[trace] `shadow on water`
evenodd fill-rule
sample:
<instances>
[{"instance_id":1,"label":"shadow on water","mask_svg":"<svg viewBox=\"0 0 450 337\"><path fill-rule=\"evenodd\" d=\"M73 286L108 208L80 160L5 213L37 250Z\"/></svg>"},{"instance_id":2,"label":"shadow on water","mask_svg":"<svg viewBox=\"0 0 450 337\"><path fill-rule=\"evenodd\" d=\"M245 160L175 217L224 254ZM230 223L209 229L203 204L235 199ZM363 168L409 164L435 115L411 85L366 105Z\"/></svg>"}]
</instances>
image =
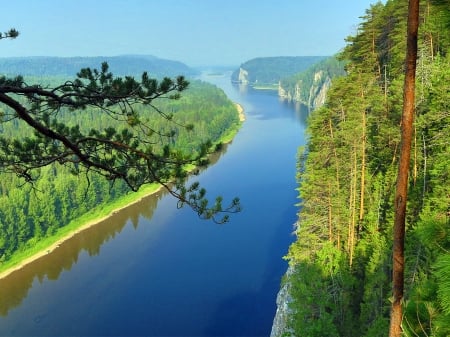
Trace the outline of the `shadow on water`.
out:
<instances>
[{"instance_id":1,"label":"shadow on water","mask_svg":"<svg viewBox=\"0 0 450 337\"><path fill-rule=\"evenodd\" d=\"M267 321L267 317L274 318L276 310L276 298L282 277L286 271L287 267L287 263L283 264L279 262L287 252L286 248L294 241L293 231L296 218L296 210L293 206L286 209L277 225L277 229L273 237L272 243L267 252L268 257L266 260L264 283L257 291L252 291L237 293L221 302L211 317L210 324L204 332L203 336L269 336L273 324L272 320Z\"/></svg>"},{"instance_id":2,"label":"shadow on water","mask_svg":"<svg viewBox=\"0 0 450 337\"><path fill-rule=\"evenodd\" d=\"M82 251L86 251L90 256L94 256L100 253L101 246L113 238L122 231L126 224L130 221L136 229L139 222L139 217L151 219L158 202L161 198L164 192L158 194L147 196L140 201L114 213L114 215L83 231L63 242L54 250L11 274L0 281L0 315L7 316L10 310L20 305L27 295L33 284L35 277L42 283L46 277L50 280L57 280L63 271L69 271L78 261L79 256Z\"/></svg>"}]
</instances>

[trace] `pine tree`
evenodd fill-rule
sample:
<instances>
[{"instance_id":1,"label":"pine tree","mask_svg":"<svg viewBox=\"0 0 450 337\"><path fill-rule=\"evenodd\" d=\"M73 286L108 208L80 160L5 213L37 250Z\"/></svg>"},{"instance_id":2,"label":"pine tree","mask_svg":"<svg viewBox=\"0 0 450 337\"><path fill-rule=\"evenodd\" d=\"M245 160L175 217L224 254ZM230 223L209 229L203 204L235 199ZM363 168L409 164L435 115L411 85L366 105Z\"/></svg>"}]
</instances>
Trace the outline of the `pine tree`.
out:
<instances>
[{"instance_id":1,"label":"pine tree","mask_svg":"<svg viewBox=\"0 0 450 337\"><path fill-rule=\"evenodd\" d=\"M179 205L189 205L200 217L221 222L228 221L228 214L220 219L216 218L218 213L232 213L240 210L239 201L236 197L228 207L223 207L219 196L212 206L205 197L205 190L197 184L185 187L183 183L186 173L184 167L188 165L197 165L203 162L208 153L212 151L210 142L206 141L198 147L196 152L183 152L174 148L173 141L177 134L177 128L193 129L192 123L180 124L173 120L173 115L164 112L154 103L159 99L178 100L183 91L187 89L189 83L182 75L175 79L165 78L159 81L151 78L144 72L139 81L129 75L123 78L112 76L107 63L103 63L100 70L87 68L81 69L75 80L66 82L51 88L40 85L28 85L20 75L14 78L0 77L0 103L9 108L2 116L3 121L17 122L21 121L35 132L35 136L12 140L5 136L0 136L0 171L13 173L29 181L33 181L39 168L54 163L71 166L77 174L92 172L103 176L110 181L122 180L135 192L144 184L157 183L163 186L179 200ZM119 122L118 127L107 127L85 130L77 125L70 126L58 120L58 114L62 111L70 111L76 114L88 108L95 108L99 114L110 120ZM140 111L139 106L148 106L164 120L173 123L166 128L160 129L149 123ZM18 32L12 29L0 38L14 38L18 36ZM163 141L155 148L155 134ZM169 183L175 180L175 188Z\"/></svg>"}]
</instances>

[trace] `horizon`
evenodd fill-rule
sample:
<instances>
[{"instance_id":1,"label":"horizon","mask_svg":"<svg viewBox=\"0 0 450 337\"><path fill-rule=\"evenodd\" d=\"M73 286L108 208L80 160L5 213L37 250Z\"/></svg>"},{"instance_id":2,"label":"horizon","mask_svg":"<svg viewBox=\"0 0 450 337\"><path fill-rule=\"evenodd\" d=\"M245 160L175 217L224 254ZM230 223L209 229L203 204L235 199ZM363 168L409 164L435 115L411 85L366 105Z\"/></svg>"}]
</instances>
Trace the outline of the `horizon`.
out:
<instances>
[{"instance_id":1,"label":"horizon","mask_svg":"<svg viewBox=\"0 0 450 337\"><path fill-rule=\"evenodd\" d=\"M244 60L238 64L207 64L192 66L181 61L163 58L158 56L147 54L123 54L119 55L104 55L82 56L81 55L69 56L40 55L20 56L1 56L0 54L0 59L21 59L44 58L58 58L62 59L79 58L99 58L106 57L104 58L127 57L149 57L165 61L178 62L183 64L193 69L207 67L234 67L239 66L247 62L255 59L266 58L281 58L286 57L290 58L303 57L331 57L334 55L299 55L289 56L285 55L275 56L257 56L251 59Z\"/></svg>"},{"instance_id":2,"label":"horizon","mask_svg":"<svg viewBox=\"0 0 450 337\"><path fill-rule=\"evenodd\" d=\"M7 2L2 5L0 32L15 27L20 33L19 38L1 42L1 56L8 57L44 56L65 57L82 57L131 55L150 55L163 59L181 62L191 67L222 65L236 65L258 57L297 56L330 56L339 52L345 45L345 38L354 34L366 10L377 1L371 0L356 1L348 0L337 2L327 0L293 2L286 0L251 0L241 3L236 0L224 2L217 0L168 0L163 2L156 0L115 0L91 2L87 0L67 0L62 3L55 0L42 0L38 2L17 3Z\"/></svg>"}]
</instances>

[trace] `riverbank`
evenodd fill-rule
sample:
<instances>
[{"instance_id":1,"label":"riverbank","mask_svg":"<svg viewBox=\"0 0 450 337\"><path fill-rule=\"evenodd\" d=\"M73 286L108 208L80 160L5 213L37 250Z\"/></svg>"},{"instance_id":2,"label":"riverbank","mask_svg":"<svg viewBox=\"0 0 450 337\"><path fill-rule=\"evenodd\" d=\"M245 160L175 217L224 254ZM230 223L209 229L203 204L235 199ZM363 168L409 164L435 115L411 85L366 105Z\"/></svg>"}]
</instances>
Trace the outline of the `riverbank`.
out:
<instances>
[{"instance_id":1,"label":"riverbank","mask_svg":"<svg viewBox=\"0 0 450 337\"><path fill-rule=\"evenodd\" d=\"M112 216L119 211L139 202L144 198L157 193L164 187L157 184L152 184L136 192L127 194L108 204L98 206L81 217L60 228L56 234L50 237L44 238L32 247L23 251L16 253L10 260L3 264L0 263L0 279L6 278L11 274L19 270L50 253L64 242L70 239L76 235L105 220ZM229 134L223 137L219 142L228 143L232 140L239 130L239 127L230 130ZM234 103L238 112L240 122L245 121L244 108L238 103Z\"/></svg>"},{"instance_id":2,"label":"riverbank","mask_svg":"<svg viewBox=\"0 0 450 337\"><path fill-rule=\"evenodd\" d=\"M240 122L244 122L246 118L245 117L244 110L242 106L238 103L235 103L235 105L237 109L239 116L239 118Z\"/></svg>"},{"instance_id":3,"label":"riverbank","mask_svg":"<svg viewBox=\"0 0 450 337\"><path fill-rule=\"evenodd\" d=\"M0 279L6 278L11 274L19 270L50 253L64 242L78 234L103 221L112 216L119 211L139 202L144 198L159 192L163 187L159 185L152 184L138 192L128 194L118 199L107 205L99 205L93 210L87 213L78 219L61 228L55 235L44 239L31 249L26 250L18 253L12 260L5 263L0 270Z\"/></svg>"}]
</instances>

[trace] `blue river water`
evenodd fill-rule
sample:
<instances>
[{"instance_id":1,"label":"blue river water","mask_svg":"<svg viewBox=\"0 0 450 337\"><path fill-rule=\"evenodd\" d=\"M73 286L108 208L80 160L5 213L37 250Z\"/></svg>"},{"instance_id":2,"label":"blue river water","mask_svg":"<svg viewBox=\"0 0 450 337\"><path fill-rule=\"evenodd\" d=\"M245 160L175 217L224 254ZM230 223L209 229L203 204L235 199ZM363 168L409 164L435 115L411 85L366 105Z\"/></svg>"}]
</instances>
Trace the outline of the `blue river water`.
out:
<instances>
[{"instance_id":1,"label":"blue river water","mask_svg":"<svg viewBox=\"0 0 450 337\"><path fill-rule=\"evenodd\" d=\"M275 92L247 90L232 85L228 73L222 76L209 76L205 73L201 78L220 86L232 100L241 104L245 110L246 120L237 136L215 163L195 177L207 190L209 196L223 195L225 202L238 195L243 206L242 212L231 216L230 223L220 225L200 219L189 209L177 209L175 199L161 193L116 214L105 222L78 235L35 263L0 282L0 336L269 336L276 307L276 296L287 265L282 258L294 238L292 233L298 210L294 204L298 203L295 176L297 147L305 143L304 128L307 111L279 101Z\"/></svg>"}]
</instances>

